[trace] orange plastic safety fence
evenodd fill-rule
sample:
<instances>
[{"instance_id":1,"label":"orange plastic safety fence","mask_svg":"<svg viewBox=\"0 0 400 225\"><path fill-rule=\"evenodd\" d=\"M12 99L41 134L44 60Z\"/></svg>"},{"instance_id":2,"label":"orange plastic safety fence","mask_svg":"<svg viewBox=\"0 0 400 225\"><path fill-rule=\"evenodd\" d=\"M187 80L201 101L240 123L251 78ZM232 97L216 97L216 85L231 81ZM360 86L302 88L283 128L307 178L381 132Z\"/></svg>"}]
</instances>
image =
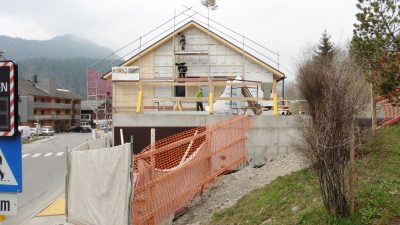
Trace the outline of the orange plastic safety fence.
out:
<instances>
[{"instance_id":1,"label":"orange plastic safety fence","mask_svg":"<svg viewBox=\"0 0 400 225\"><path fill-rule=\"evenodd\" d=\"M171 136L156 142L154 146L147 146L142 153L135 155L134 162L134 170L136 178L134 189L134 197L132 203L132 224L136 225L147 224L158 224L167 219L177 211L185 206L209 184L215 180L218 176L232 170L236 169L238 165L246 160L246 154L245 143L246 137L245 133L250 128L251 120L246 116L236 116L210 126L197 128Z\"/></svg>"},{"instance_id":2,"label":"orange plastic safety fence","mask_svg":"<svg viewBox=\"0 0 400 225\"><path fill-rule=\"evenodd\" d=\"M382 126L391 125L395 123L400 121L400 106L393 105L392 103L388 102L388 100L384 99L386 100L381 101L381 103L384 113L384 118L382 122L381 121Z\"/></svg>"}]
</instances>

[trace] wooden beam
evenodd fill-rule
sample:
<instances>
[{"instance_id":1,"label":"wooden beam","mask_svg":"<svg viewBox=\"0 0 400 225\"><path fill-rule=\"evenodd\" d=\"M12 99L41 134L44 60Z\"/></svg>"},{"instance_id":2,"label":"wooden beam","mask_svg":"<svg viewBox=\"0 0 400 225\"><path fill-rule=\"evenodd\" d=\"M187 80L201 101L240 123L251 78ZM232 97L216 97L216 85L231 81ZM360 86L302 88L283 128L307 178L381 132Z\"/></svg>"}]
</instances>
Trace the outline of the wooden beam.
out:
<instances>
[{"instance_id":1,"label":"wooden beam","mask_svg":"<svg viewBox=\"0 0 400 225\"><path fill-rule=\"evenodd\" d=\"M276 117L278 114L278 105L277 90L277 81L275 80L273 80L273 112L275 113L273 113Z\"/></svg>"}]
</instances>

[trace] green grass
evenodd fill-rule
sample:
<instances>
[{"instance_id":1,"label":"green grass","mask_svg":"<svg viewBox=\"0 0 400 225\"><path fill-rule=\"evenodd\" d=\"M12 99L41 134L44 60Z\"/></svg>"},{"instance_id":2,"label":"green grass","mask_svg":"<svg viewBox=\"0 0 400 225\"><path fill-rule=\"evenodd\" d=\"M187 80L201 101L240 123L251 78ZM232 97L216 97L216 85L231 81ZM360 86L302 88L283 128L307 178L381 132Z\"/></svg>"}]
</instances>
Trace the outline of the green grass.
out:
<instances>
[{"instance_id":1,"label":"green grass","mask_svg":"<svg viewBox=\"0 0 400 225\"><path fill-rule=\"evenodd\" d=\"M400 224L400 126L393 126L379 132L376 138L363 146L363 153L356 163L357 178L355 199L356 203L355 212L350 218L336 218L328 214L323 205L316 177L310 170L305 169L277 179L269 184L248 194L239 200L235 206L215 213L209 223L214 224L300 224L304 225L327 224L343 225L348 224L391 224L396 225ZM295 206L299 206L298 210L293 213L292 209Z\"/></svg>"}]
</instances>

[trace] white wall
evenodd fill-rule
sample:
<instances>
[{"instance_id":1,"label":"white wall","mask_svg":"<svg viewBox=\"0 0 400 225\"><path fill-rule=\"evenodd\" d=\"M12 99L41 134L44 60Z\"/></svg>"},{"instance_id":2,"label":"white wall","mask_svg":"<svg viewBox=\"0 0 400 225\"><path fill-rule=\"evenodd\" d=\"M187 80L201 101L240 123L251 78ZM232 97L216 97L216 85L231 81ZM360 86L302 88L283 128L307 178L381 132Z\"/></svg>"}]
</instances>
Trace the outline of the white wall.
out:
<instances>
[{"instance_id":1,"label":"white wall","mask_svg":"<svg viewBox=\"0 0 400 225\"><path fill-rule=\"evenodd\" d=\"M244 79L266 82L272 82L273 78L272 74L268 72L263 68L254 62L246 58L243 58L242 55L221 43L213 39L206 34L196 28L190 28L184 32L186 39L186 52L191 51L199 52L200 51L209 53L209 55L182 55L176 56L175 61L172 49L172 40L163 45L155 50L155 73L160 77L172 77L174 71L177 67L171 65L175 62L187 62L188 70L185 76L208 76L209 67L208 63L210 57L210 76L242 76L244 70ZM175 39L175 51L181 51L178 36Z\"/></svg>"}]
</instances>

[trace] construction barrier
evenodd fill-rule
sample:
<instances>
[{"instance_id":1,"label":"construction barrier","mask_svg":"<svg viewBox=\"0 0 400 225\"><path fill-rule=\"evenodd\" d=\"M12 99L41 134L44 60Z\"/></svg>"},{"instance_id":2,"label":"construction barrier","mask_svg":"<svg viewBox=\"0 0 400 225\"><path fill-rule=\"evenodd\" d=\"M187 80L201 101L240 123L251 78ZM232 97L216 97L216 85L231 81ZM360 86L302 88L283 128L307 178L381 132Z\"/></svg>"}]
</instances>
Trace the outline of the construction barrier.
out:
<instances>
[{"instance_id":1,"label":"construction barrier","mask_svg":"<svg viewBox=\"0 0 400 225\"><path fill-rule=\"evenodd\" d=\"M111 147L111 137L109 136L106 136L93 140L85 142L73 149L72 151L90 150L97 149L102 149Z\"/></svg>"},{"instance_id":2,"label":"construction barrier","mask_svg":"<svg viewBox=\"0 0 400 225\"><path fill-rule=\"evenodd\" d=\"M384 100L380 102L384 112L384 118L382 122L380 127L386 127L397 123L400 122L400 106L396 105L394 105L386 99L384 99Z\"/></svg>"},{"instance_id":3,"label":"construction barrier","mask_svg":"<svg viewBox=\"0 0 400 225\"><path fill-rule=\"evenodd\" d=\"M203 191L205 187L216 179L220 175L236 169L240 164L245 162L247 158L247 152L245 148L246 132L250 127L252 121L246 116L232 117L225 121L217 123L207 127L200 127L174 135L156 142L147 147L139 154L134 156L134 196L132 202L132 224L136 225L147 224L159 224L171 220L176 212L186 206L195 196Z\"/></svg>"},{"instance_id":4,"label":"construction barrier","mask_svg":"<svg viewBox=\"0 0 400 225\"><path fill-rule=\"evenodd\" d=\"M87 143L85 143L68 152L67 157L66 199L66 210L67 222L75 224L82 224L111 225L109 224L121 225L130 223L130 210L132 179L131 180L132 154L131 143L110 148L98 149L91 149L106 144L106 139L98 139Z\"/></svg>"}]
</instances>

